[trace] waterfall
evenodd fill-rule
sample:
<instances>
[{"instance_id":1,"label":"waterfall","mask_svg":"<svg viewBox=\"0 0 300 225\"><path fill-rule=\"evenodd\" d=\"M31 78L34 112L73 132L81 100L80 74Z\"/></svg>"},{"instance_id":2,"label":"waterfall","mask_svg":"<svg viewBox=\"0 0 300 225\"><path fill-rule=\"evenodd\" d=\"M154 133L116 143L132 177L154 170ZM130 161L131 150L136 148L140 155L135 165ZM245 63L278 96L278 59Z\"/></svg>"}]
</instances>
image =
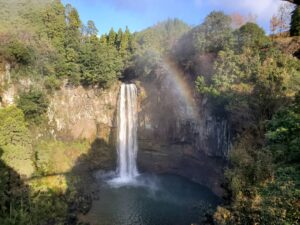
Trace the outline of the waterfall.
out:
<instances>
[{"instance_id":1,"label":"waterfall","mask_svg":"<svg viewBox=\"0 0 300 225\"><path fill-rule=\"evenodd\" d=\"M118 157L118 167L117 169L118 177L117 179L122 182L130 181L131 180L138 175L136 160L138 147L137 146L137 90L135 84L122 84L121 86L119 102L119 109L118 132L118 141L117 145Z\"/></svg>"}]
</instances>

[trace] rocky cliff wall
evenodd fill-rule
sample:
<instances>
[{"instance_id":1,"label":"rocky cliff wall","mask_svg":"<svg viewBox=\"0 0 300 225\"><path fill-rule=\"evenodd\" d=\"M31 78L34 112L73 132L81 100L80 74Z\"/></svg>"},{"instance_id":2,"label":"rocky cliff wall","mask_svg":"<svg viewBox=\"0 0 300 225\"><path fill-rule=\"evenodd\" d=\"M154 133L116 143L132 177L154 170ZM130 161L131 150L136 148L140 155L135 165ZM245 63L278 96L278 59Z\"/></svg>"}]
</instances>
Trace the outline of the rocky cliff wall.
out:
<instances>
[{"instance_id":1,"label":"rocky cliff wall","mask_svg":"<svg viewBox=\"0 0 300 225\"><path fill-rule=\"evenodd\" d=\"M174 88L168 80L160 79L137 81L139 99L138 142L139 146L138 159L138 166L140 171L159 173L175 173L189 178L210 188L218 195L222 195L223 170L226 164L226 160L230 143L228 122L213 117L206 100L197 99L201 104L197 105L197 118L191 117L188 112L189 110ZM118 84L107 90L90 89L66 87L55 93L51 99L48 115L53 135L66 140L87 139L91 142L97 138L102 144L94 146L93 157L96 161L103 161L102 157L112 157L112 152L116 153L117 111L120 84Z\"/></svg>"},{"instance_id":2,"label":"rocky cliff wall","mask_svg":"<svg viewBox=\"0 0 300 225\"><path fill-rule=\"evenodd\" d=\"M212 116L209 105L205 99L199 99L195 93L196 105L195 103L197 117L190 116L188 107L191 107L183 102L186 99L180 97L177 92L173 82L169 82L169 78L160 76L159 79L155 79L151 81L145 80L138 82L140 103L139 112L138 141L139 145L138 160L139 168L144 171L149 171L161 173L175 173L189 178L210 188L218 195L222 195L223 191L221 187L224 175L224 168L226 164L230 143L229 126L226 121Z\"/></svg>"},{"instance_id":3,"label":"rocky cliff wall","mask_svg":"<svg viewBox=\"0 0 300 225\"><path fill-rule=\"evenodd\" d=\"M116 117L119 91L120 87L120 83L116 83L116 84L105 90L97 88L85 88L81 86L75 87L71 87L65 86L51 96L50 104L48 110L49 128L52 135L57 139L65 142L84 139L90 143L90 148L81 156L80 156L75 164L74 171L87 171L101 169L110 170L114 170L116 166L116 134L117 130Z\"/></svg>"},{"instance_id":4,"label":"rocky cliff wall","mask_svg":"<svg viewBox=\"0 0 300 225\"><path fill-rule=\"evenodd\" d=\"M81 86L75 87L64 87L59 91L55 92L51 98L48 113L49 123L51 126L53 135L57 136L64 139L87 139L91 141L95 140L96 138L101 139L109 143L113 141L112 135L115 133L116 127L115 120L119 91L119 83L106 90L94 88L85 88Z\"/></svg>"},{"instance_id":5,"label":"rocky cliff wall","mask_svg":"<svg viewBox=\"0 0 300 225\"><path fill-rule=\"evenodd\" d=\"M222 195L221 184L223 180L223 171L226 161L230 144L229 126L226 121L212 116L209 105L206 100L194 95L197 117L190 116L190 107L178 93L178 87L166 77L161 76L151 80L143 79L137 82L139 98L138 142L139 146L138 159L138 166L141 171L160 173L175 173L189 178L210 188L217 194ZM54 137L65 141L71 140L86 139L91 143L91 149L87 152L89 160L85 160L89 169L95 169L104 167L114 170L116 161L116 147L117 117L118 101L120 84L118 83L106 90L94 88L72 87L64 85L61 89L50 96L50 105L48 110L49 130ZM19 90L31 87L30 80L19 81L19 85L12 85L9 81L9 68L7 67L1 74L1 82L6 82L6 87L1 94L3 105L12 104Z\"/></svg>"}]
</instances>

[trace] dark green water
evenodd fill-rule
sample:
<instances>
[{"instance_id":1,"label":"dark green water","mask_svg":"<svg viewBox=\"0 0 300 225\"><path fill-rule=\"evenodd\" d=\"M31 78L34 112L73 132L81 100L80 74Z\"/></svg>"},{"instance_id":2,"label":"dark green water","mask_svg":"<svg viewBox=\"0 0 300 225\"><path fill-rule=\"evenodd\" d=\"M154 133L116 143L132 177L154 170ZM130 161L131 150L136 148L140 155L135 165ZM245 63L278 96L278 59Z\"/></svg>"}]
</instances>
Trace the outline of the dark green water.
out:
<instances>
[{"instance_id":1,"label":"dark green water","mask_svg":"<svg viewBox=\"0 0 300 225\"><path fill-rule=\"evenodd\" d=\"M99 200L93 202L93 206L88 216L89 221L94 225L189 225L193 223L199 224L208 208L214 209L220 200L208 189L202 186L189 181L181 177L172 175L163 175L157 176L145 175L141 175L137 180L129 185L119 186L121 185L113 185L99 180Z\"/></svg>"}]
</instances>

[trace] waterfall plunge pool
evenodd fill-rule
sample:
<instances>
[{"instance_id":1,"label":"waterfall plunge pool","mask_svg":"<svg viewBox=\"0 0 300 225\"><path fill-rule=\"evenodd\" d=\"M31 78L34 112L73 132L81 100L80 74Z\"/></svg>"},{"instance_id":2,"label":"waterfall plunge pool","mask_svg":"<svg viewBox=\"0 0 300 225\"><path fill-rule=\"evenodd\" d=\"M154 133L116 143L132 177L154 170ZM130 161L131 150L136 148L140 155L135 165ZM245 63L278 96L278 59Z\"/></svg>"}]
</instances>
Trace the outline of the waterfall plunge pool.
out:
<instances>
[{"instance_id":1,"label":"waterfall plunge pool","mask_svg":"<svg viewBox=\"0 0 300 225\"><path fill-rule=\"evenodd\" d=\"M94 225L183 225L200 224L208 211L215 210L216 206L220 203L220 199L216 196L207 188L192 182L185 178L179 176L167 174L165 175L157 175L143 174L134 179L129 182L124 183L120 182L112 182L111 178L104 178L97 173L95 174L98 190L98 199L93 201L93 205L89 213L85 216L85 220Z\"/></svg>"},{"instance_id":2,"label":"waterfall plunge pool","mask_svg":"<svg viewBox=\"0 0 300 225\"><path fill-rule=\"evenodd\" d=\"M219 200L209 189L178 176L172 175L159 175L139 174L137 169L136 160L138 148L137 139L137 87L133 84L122 84L120 89L118 117L118 137L117 141L118 163L116 172L109 176L103 176L103 174L95 173L98 195L85 219L93 225L183 225L200 224L201 220L205 219L208 210L214 210L219 202Z\"/></svg>"}]
</instances>

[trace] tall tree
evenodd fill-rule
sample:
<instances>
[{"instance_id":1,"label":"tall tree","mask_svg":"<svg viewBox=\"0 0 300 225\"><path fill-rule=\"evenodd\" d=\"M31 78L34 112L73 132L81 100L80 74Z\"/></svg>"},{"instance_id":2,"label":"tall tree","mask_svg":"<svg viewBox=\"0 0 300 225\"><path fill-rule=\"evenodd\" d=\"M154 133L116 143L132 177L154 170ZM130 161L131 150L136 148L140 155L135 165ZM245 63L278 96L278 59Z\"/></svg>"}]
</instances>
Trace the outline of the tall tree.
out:
<instances>
[{"instance_id":1,"label":"tall tree","mask_svg":"<svg viewBox=\"0 0 300 225\"><path fill-rule=\"evenodd\" d=\"M116 36L117 36L113 28L111 28L110 32L109 30L108 39L108 44L111 46L115 46L116 40Z\"/></svg>"},{"instance_id":2,"label":"tall tree","mask_svg":"<svg viewBox=\"0 0 300 225\"><path fill-rule=\"evenodd\" d=\"M123 35L122 36L120 47L120 51L124 51L123 52L128 50L129 46L129 43L131 34L127 26L126 25L126 29Z\"/></svg>"},{"instance_id":3,"label":"tall tree","mask_svg":"<svg viewBox=\"0 0 300 225\"><path fill-rule=\"evenodd\" d=\"M79 15L77 10L70 5L67 5L66 8L66 15L67 27L66 34L68 41L67 39L67 43L68 45L73 47L74 48L78 47L80 41L80 37L81 33L80 34L80 29L82 26Z\"/></svg>"},{"instance_id":4,"label":"tall tree","mask_svg":"<svg viewBox=\"0 0 300 225\"><path fill-rule=\"evenodd\" d=\"M235 32L235 34L237 38L237 44L236 48L241 51L243 47L253 49L251 50L256 50L267 46L270 42L269 38L265 35L265 31L261 28L255 23L248 23L244 25L241 28Z\"/></svg>"},{"instance_id":5,"label":"tall tree","mask_svg":"<svg viewBox=\"0 0 300 225\"><path fill-rule=\"evenodd\" d=\"M107 35L103 35L100 37L100 41L101 45L102 45L106 46L107 44L107 38L108 40Z\"/></svg>"},{"instance_id":6,"label":"tall tree","mask_svg":"<svg viewBox=\"0 0 300 225\"><path fill-rule=\"evenodd\" d=\"M79 84L80 80L80 66L78 65L79 57L80 44L81 36L81 32L82 24L79 17L78 11L69 4L66 7L66 20L67 26L65 35L66 35L65 39L66 59L66 70L67 74L66 74L69 78L70 82L74 84Z\"/></svg>"},{"instance_id":7,"label":"tall tree","mask_svg":"<svg viewBox=\"0 0 300 225\"><path fill-rule=\"evenodd\" d=\"M117 47L118 50L120 50L122 38L123 38L123 32L121 28L119 28L119 29L116 36L116 43L115 43Z\"/></svg>"},{"instance_id":8,"label":"tall tree","mask_svg":"<svg viewBox=\"0 0 300 225\"><path fill-rule=\"evenodd\" d=\"M91 20L89 20L87 24L87 34L88 36L97 35L98 31L98 29L96 27L95 23Z\"/></svg>"},{"instance_id":9,"label":"tall tree","mask_svg":"<svg viewBox=\"0 0 300 225\"><path fill-rule=\"evenodd\" d=\"M194 36L195 42L195 48L203 52L216 52L223 49L230 44L232 37L231 18L222 12L211 12L205 19L204 23L200 26L196 28L195 37Z\"/></svg>"},{"instance_id":10,"label":"tall tree","mask_svg":"<svg viewBox=\"0 0 300 225\"><path fill-rule=\"evenodd\" d=\"M61 0L54 0L51 5L50 5L45 9L43 13L43 17L44 33L46 34L47 38L51 40L55 47L62 53L63 52L65 29L66 31L65 14L65 9L63 5L60 1Z\"/></svg>"}]
</instances>

